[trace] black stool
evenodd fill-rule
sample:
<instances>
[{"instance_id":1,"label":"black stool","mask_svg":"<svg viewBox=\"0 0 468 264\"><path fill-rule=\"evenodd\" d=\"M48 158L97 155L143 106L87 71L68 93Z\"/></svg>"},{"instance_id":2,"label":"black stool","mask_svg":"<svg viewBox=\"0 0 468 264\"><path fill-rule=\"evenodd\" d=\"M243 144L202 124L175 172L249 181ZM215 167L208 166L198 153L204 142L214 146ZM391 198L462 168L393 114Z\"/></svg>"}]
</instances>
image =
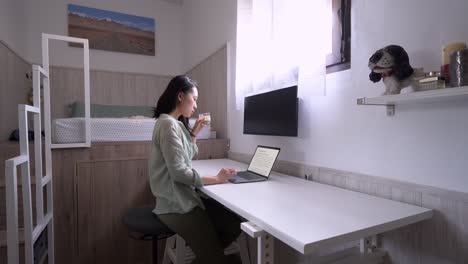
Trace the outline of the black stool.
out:
<instances>
[{"instance_id":1,"label":"black stool","mask_svg":"<svg viewBox=\"0 0 468 264\"><path fill-rule=\"evenodd\" d=\"M140 240L152 240L152 253L153 263L157 264L158 258L158 248L157 244L158 240L166 238L176 234L166 226L152 211L154 207L149 206L145 206L145 207L129 209L125 214L122 219L123 224L126 225L130 232L129 234L132 238Z\"/></svg>"}]
</instances>

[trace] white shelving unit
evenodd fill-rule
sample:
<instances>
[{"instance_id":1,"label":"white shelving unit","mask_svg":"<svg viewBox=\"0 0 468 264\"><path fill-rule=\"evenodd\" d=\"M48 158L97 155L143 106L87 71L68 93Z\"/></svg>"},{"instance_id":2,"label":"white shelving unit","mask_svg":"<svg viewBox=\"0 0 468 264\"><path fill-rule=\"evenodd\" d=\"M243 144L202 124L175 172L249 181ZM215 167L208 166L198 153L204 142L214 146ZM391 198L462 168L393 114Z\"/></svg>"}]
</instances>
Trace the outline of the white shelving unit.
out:
<instances>
[{"instance_id":1,"label":"white shelving unit","mask_svg":"<svg viewBox=\"0 0 468 264\"><path fill-rule=\"evenodd\" d=\"M462 86L464 87L459 87L438 89L426 91L406 93L404 94L390 95L375 97L368 98L366 97L357 99L357 105L378 105L387 107L387 116L393 116L395 113L395 105L408 104L415 102L429 102L450 100L463 98L468 99L468 86Z\"/></svg>"}]
</instances>

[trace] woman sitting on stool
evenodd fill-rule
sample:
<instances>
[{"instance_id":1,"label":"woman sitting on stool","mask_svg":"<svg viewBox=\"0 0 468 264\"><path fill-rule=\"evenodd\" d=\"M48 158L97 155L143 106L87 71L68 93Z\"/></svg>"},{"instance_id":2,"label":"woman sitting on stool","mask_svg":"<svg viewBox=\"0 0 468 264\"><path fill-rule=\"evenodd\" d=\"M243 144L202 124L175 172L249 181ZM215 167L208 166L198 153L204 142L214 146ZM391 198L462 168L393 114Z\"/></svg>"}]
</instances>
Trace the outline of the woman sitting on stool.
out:
<instances>
[{"instance_id":1,"label":"woman sitting on stool","mask_svg":"<svg viewBox=\"0 0 468 264\"><path fill-rule=\"evenodd\" d=\"M204 185L224 183L236 173L234 169L224 168L219 171L218 175L201 177L191 166L191 160L197 153L196 136L204 125L206 121L202 118L197 119L192 130L188 125L188 120L197 108L198 91L196 83L186 76L176 76L169 83L166 89L159 99L155 109L154 117L158 119L153 130L152 147L149 162L150 185L153 194L156 198L156 205L153 211L168 227L182 237L194 252L196 256L194 263L212 264L229 263L235 263L224 255L224 248L228 246L240 235L240 218L215 201L201 197L195 189Z\"/></svg>"}]
</instances>

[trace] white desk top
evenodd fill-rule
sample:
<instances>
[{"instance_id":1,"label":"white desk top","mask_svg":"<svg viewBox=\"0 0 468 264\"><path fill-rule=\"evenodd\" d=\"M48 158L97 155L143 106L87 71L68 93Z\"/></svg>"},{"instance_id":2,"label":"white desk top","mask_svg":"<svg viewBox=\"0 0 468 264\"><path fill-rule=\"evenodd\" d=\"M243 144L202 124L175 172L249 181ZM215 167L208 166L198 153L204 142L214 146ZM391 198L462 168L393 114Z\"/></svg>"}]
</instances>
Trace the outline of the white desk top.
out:
<instances>
[{"instance_id":1,"label":"white desk top","mask_svg":"<svg viewBox=\"0 0 468 264\"><path fill-rule=\"evenodd\" d=\"M238 184L224 184L204 186L201 190L206 194L246 219L303 254L308 254L319 248L350 241L354 241L414 223L432 217L432 210L326 185L278 173L272 172L268 181L262 182ZM239 170L246 170L248 165L226 159L193 161L193 167L202 175L216 175L220 168L227 167Z\"/></svg>"}]
</instances>

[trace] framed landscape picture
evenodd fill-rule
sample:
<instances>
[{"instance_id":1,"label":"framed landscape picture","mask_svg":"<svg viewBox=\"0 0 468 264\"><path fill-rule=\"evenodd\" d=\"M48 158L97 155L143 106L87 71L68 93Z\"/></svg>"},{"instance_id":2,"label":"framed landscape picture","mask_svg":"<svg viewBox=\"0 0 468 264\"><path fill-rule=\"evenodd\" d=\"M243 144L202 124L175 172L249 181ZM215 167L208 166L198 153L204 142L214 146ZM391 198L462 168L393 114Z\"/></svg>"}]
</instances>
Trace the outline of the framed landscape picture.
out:
<instances>
[{"instance_id":1,"label":"framed landscape picture","mask_svg":"<svg viewBox=\"0 0 468 264\"><path fill-rule=\"evenodd\" d=\"M155 19L116 12L87 7L72 4L68 4L68 32L69 36L74 37L85 38L89 40L89 47L92 49L97 49L118 52L132 53L146 55L155 55Z\"/></svg>"}]
</instances>

